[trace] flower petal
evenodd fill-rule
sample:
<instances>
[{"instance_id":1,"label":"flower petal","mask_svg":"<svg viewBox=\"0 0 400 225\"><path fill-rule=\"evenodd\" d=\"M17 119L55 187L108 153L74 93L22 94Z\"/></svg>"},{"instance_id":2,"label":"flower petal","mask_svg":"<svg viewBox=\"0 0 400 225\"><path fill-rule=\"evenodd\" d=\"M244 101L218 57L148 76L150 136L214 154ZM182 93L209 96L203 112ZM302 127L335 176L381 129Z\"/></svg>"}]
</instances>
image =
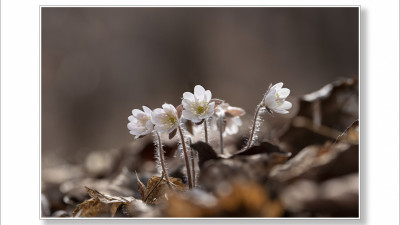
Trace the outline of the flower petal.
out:
<instances>
[{"instance_id":1,"label":"flower petal","mask_svg":"<svg viewBox=\"0 0 400 225\"><path fill-rule=\"evenodd\" d=\"M281 89L277 92L279 96L279 98L284 98L288 97L288 96L290 93L290 89L287 88L283 88Z\"/></svg>"},{"instance_id":2,"label":"flower petal","mask_svg":"<svg viewBox=\"0 0 400 225\"><path fill-rule=\"evenodd\" d=\"M207 103L208 102L211 100L212 94L210 90L206 90L208 91L205 91L205 95L204 99Z\"/></svg>"},{"instance_id":3,"label":"flower petal","mask_svg":"<svg viewBox=\"0 0 400 225\"><path fill-rule=\"evenodd\" d=\"M176 115L177 113L176 109L173 105L166 103L165 102L162 106L162 107L167 114L172 113Z\"/></svg>"},{"instance_id":4,"label":"flower petal","mask_svg":"<svg viewBox=\"0 0 400 225\"><path fill-rule=\"evenodd\" d=\"M191 101L187 99L183 99L182 101L182 105L184 109L190 109L192 101L191 103Z\"/></svg>"},{"instance_id":5,"label":"flower petal","mask_svg":"<svg viewBox=\"0 0 400 225\"><path fill-rule=\"evenodd\" d=\"M148 120L146 123L146 127L148 131L149 134L153 129L154 125L151 120Z\"/></svg>"},{"instance_id":6,"label":"flower petal","mask_svg":"<svg viewBox=\"0 0 400 225\"><path fill-rule=\"evenodd\" d=\"M155 108L157 109L154 109L151 115L151 119L153 123L157 125L158 124L162 123L163 122L163 118L162 118L165 114L164 110L160 108Z\"/></svg>"},{"instance_id":7,"label":"flower petal","mask_svg":"<svg viewBox=\"0 0 400 225\"><path fill-rule=\"evenodd\" d=\"M151 109L146 106L142 106L143 110L144 110L145 114L151 115L152 111Z\"/></svg>"},{"instance_id":8,"label":"flower petal","mask_svg":"<svg viewBox=\"0 0 400 225\"><path fill-rule=\"evenodd\" d=\"M141 114L143 114L143 111L137 109L133 109L135 110L132 110L132 115L135 117L137 117Z\"/></svg>"},{"instance_id":9,"label":"flower petal","mask_svg":"<svg viewBox=\"0 0 400 225\"><path fill-rule=\"evenodd\" d=\"M128 120L131 121L135 121L136 119L136 117L135 119L132 115L128 117Z\"/></svg>"},{"instance_id":10,"label":"flower petal","mask_svg":"<svg viewBox=\"0 0 400 225\"><path fill-rule=\"evenodd\" d=\"M276 104L275 99L276 101L276 91L275 89L271 89L267 94L264 100L265 105L270 108L273 106L277 105Z\"/></svg>"},{"instance_id":11,"label":"flower petal","mask_svg":"<svg viewBox=\"0 0 400 225\"><path fill-rule=\"evenodd\" d=\"M136 127L134 123L128 123L127 126L128 129L131 130L135 129L135 127Z\"/></svg>"},{"instance_id":12,"label":"flower petal","mask_svg":"<svg viewBox=\"0 0 400 225\"><path fill-rule=\"evenodd\" d=\"M287 114L290 113L286 110L283 110L273 109L274 112L281 114Z\"/></svg>"},{"instance_id":13,"label":"flower petal","mask_svg":"<svg viewBox=\"0 0 400 225\"><path fill-rule=\"evenodd\" d=\"M292 107L292 103L291 103L287 101L284 102L284 103L276 108L278 110L287 110L291 108Z\"/></svg>"},{"instance_id":14,"label":"flower petal","mask_svg":"<svg viewBox=\"0 0 400 225\"><path fill-rule=\"evenodd\" d=\"M183 110L182 114L183 118L188 119L186 120L190 120L195 123L202 121L201 120L201 119L192 114L193 113L189 110Z\"/></svg>"},{"instance_id":15,"label":"flower petal","mask_svg":"<svg viewBox=\"0 0 400 225\"><path fill-rule=\"evenodd\" d=\"M279 90L282 88L283 84L284 83L280 82L276 84L271 87L271 91L272 89Z\"/></svg>"},{"instance_id":16,"label":"flower petal","mask_svg":"<svg viewBox=\"0 0 400 225\"><path fill-rule=\"evenodd\" d=\"M184 92L183 95L183 99L186 99L191 101L195 101L195 98L193 94L189 92Z\"/></svg>"},{"instance_id":17,"label":"flower petal","mask_svg":"<svg viewBox=\"0 0 400 225\"><path fill-rule=\"evenodd\" d=\"M131 130L129 133L136 136L141 134L137 133L139 132L134 131Z\"/></svg>"},{"instance_id":18,"label":"flower petal","mask_svg":"<svg viewBox=\"0 0 400 225\"><path fill-rule=\"evenodd\" d=\"M196 85L194 89L194 94L195 98L196 98L201 101L202 100L203 100L205 93L205 89L200 85Z\"/></svg>"},{"instance_id":19,"label":"flower petal","mask_svg":"<svg viewBox=\"0 0 400 225\"><path fill-rule=\"evenodd\" d=\"M208 104L208 108L206 112L205 112L203 116L200 116L200 119L205 119L211 117L213 115L215 106L215 102L210 102L212 103Z\"/></svg>"}]
</instances>

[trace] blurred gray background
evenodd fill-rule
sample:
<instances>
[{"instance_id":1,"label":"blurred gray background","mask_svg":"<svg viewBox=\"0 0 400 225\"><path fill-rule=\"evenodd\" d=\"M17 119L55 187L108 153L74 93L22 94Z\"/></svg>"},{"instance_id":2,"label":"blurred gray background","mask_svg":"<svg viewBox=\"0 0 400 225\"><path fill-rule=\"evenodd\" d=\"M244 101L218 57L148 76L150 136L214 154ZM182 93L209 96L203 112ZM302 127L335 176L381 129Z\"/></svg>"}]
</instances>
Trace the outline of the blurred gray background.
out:
<instances>
[{"instance_id":1,"label":"blurred gray background","mask_svg":"<svg viewBox=\"0 0 400 225\"><path fill-rule=\"evenodd\" d=\"M53 155L73 161L92 150L99 149L118 148L134 140L126 127L131 110L146 105L152 108L159 108L165 101L177 106L184 91L192 91L197 83L212 91L213 97L224 99L233 105L242 107L251 115L270 83L282 82L292 91L291 96L300 96L315 90L338 78L358 76L358 8L83 8L60 8L44 7L42 14L42 155Z\"/></svg>"}]
</instances>

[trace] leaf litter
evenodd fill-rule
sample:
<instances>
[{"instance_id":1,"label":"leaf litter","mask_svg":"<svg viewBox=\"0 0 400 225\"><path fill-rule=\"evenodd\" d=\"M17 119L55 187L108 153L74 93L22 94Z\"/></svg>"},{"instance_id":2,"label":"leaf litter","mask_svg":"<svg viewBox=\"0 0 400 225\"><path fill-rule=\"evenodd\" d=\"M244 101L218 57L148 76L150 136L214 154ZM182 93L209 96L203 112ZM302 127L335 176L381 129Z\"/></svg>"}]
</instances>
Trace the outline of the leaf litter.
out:
<instances>
[{"instance_id":1,"label":"leaf litter","mask_svg":"<svg viewBox=\"0 0 400 225\"><path fill-rule=\"evenodd\" d=\"M192 157L191 161L194 177L194 188L188 189L185 169L181 159L172 157L177 150L178 144L174 133L163 138L165 155L169 168L169 186L164 175L159 175L154 167L152 139L145 137L119 149L110 151L105 150L92 152L80 165L65 163L56 167L42 169L42 217L55 217L358 217L359 207L359 131L358 108L358 79L343 79L327 85L317 91L298 98L298 112L289 117L275 118L285 124L269 137L268 130L261 132L261 142L255 142L251 148L243 152L243 137L248 131L242 131L233 138L227 138L224 144L225 153L221 154L217 142L206 143L199 141L188 146ZM196 135L196 125L185 121L186 129L192 136ZM269 131L276 130L272 122L267 126ZM237 110L233 110L232 115L243 114ZM181 112L183 108L179 107L177 112Z\"/></svg>"}]
</instances>

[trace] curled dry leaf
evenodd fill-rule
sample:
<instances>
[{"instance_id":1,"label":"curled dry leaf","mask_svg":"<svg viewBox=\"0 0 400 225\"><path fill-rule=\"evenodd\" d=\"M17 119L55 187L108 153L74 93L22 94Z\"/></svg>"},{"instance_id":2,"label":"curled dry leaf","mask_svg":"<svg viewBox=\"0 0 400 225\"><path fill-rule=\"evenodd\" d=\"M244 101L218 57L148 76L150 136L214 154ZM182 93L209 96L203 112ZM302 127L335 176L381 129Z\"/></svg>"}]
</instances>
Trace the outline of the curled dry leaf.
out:
<instances>
[{"instance_id":1,"label":"curled dry leaf","mask_svg":"<svg viewBox=\"0 0 400 225\"><path fill-rule=\"evenodd\" d=\"M147 204L157 204L161 202L162 201L167 200L167 194L170 190L165 179L161 179L163 178L156 176L152 176L149 180L146 187L144 185L137 177L139 187L138 188L140 193L142 197L143 202ZM169 177L169 180L174 191L186 191L187 189L186 185L183 183L181 179L172 177Z\"/></svg>"},{"instance_id":2,"label":"curled dry leaf","mask_svg":"<svg viewBox=\"0 0 400 225\"><path fill-rule=\"evenodd\" d=\"M109 195L103 194L93 189L85 187L87 191L91 198L91 199L85 201L77 206L77 207L73 212L73 217L114 217L118 209L122 205L127 204L136 200L132 197L111 196Z\"/></svg>"},{"instance_id":3,"label":"curled dry leaf","mask_svg":"<svg viewBox=\"0 0 400 225\"><path fill-rule=\"evenodd\" d=\"M174 129L173 131L169 133L169 137L170 141L174 136L175 138L176 132L177 134L177 129Z\"/></svg>"},{"instance_id":4,"label":"curled dry leaf","mask_svg":"<svg viewBox=\"0 0 400 225\"><path fill-rule=\"evenodd\" d=\"M351 124L341 135L337 137L336 142L345 142L353 144L358 144L359 140L359 121L357 120Z\"/></svg>"},{"instance_id":5,"label":"curled dry leaf","mask_svg":"<svg viewBox=\"0 0 400 225\"><path fill-rule=\"evenodd\" d=\"M216 185L215 181L221 182L225 181L229 181L233 179L250 179L254 181L262 182L268 178L268 173L275 165L285 163L291 154L280 151L276 146L266 143L260 146L255 146L247 154L241 155L232 155L231 157L225 158L219 157L212 148L211 146L203 142L197 142L191 147L199 153L199 166L200 170L199 181L199 185L207 190L215 190Z\"/></svg>"},{"instance_id":6,"label":"curled dry leaf","mask_svg":"<svg viewBox=\"0 0 400 225\"><path fill-rule=\"evenodd\" d=\"M280 182L285 182L292 181L296 179L305 178L317 180L325 180L334 177L356 172L358 172L358 146L349 145L344 143L338 144L328 144L324 146L309 146L300 151L297 155L284 164L275 166L270 172L270 178L277 180Z\"/></svg>"},{"instance_id":7,"label":"curled dry leaf","mask_svg":"<svg viewBox=\"0 0 400 225\"><path fill-rule=\"evenodd\" d=\"M208 144L204 142L200 141L191 145L190 147L194 150L198 152L199 161L198 162L199 168L201 168L206 161L220 159L213 148Z\"/></svg>"},{"instance_id":8,"label":"curled dry leaf","mask_svg":"<svg viewBox=\"0 0 400 225\"><path fill-rule=\"evenodd\" d=\"M292 153L282 151L279 147L272 144L268 142L263 142L259 145L256 145L251 147L251 148L243 150L233 155L232 157L239 156L249 155L262 154L269 154L274 152L276 153L280 153L288 156L289 158L291 154Z\"/></svg>"},{"instance_id":9,"label":"curled dry leaf","mask_svg":"<svg viewBox=\"0 0 400 225\"><path fill-rule=\"evenodd\" d=\"M286 145L285 150L292 152L295 155L302 149L308 145L323 144L327 141L334 141L338 135L347 128L349 124L358 119L358 79L342 79L326 85L318 91L305 95L299 100L299 110L296 116L292 119L292 123L288 128L278 139Z\"/></svg>"}]
</instances>

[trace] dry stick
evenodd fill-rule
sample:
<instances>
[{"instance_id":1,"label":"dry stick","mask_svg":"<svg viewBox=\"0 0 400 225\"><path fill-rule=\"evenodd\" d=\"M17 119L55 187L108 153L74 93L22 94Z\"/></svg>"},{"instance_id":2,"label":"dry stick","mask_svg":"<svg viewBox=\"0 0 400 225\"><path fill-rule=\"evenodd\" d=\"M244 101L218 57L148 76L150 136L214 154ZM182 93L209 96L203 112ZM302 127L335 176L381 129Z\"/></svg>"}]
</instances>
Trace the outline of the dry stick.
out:
<instances>
[{"instance_id":1,"label":"dry stick","mask_svg":"<svg viewBox=\"0 0 400 225\"><path fill-rule=\"evenodd\" d=\"M219 116L218 120L219 124L220 140L220 148L221 154L224 154L224 150L222 149L224 149L223 138L223 127L224 125L223 116Z\"/></svg>"},{"instance_id":2,"label":"dry stick","mask_svg":"<svg viewBox=\"0 0 400 225\"><path fill-rule=\"evenodd\" d=\"M205 137L205 141L208 145L208 134L207 123L207 119L205 119L204 122L204 131Z\"/></svg>"},{"instance_id":3,"label":"dry stick","mask_svg":"<svg viewBox=\"0 0 400 225\"><path fill-rule=\"evenodd\" d=\"M193 182L193 187L197 186L196 185L196 181L195 166L195 155L193 150L191 147L191 160L192 166ZM190 147L192 143L190 137L189 140L189 145Z\"/></svg>"},{"instance_id":4,"label":"dry stick","mask_svg":"<svg viewBox=\"0 0 400 225\"><path fill-rule=\"evenodd\" d=\"M163 173L160 179L157 183L146 196L143 201L144 202L146 202L147 199L150 195L155 189L155 188L159 187L158 186L161 182L163 179L164 175Z\"/></svg>"},{"instance_id":5,"label":"dry stick","mask_svg":"<svg viewBox=\"0 0 400 225\"><path fill-rule=\"evenodd\" d=\"M184 156L186 167L188 179L189 190L190 189L192 188L192 179L190 170L190 166L188 158L186 146L184 137L180 126L179 124L178 129L180 134L182 145Z\"/></svg>"},{"instance_id":6,"label":"dry stick","mask_svg":"<svg viewBox=\"0 0 400 225\"><path fill-rule=\"evenodd\" d=\"M173 190L171 185L170 182L165 165L164 158L164 154L162 146L161 139L158 132L156 130L155 132L157 136L158 140L159 145L158 143L159 150L160 160L163 172L163 174L164 174L167 181L167 184L170 189Z\"/></svg>"},{"instance_id":7,"label":"dry stick","mask_svg":"<svg viewBox=\"0 0 400 225\"><path fill-rule=\"evenodd\" d=\"M261 108L261 104L262 106L261 102L257 107L253 120L252 128L249 139L248 144L246 148L246 149L250 148L253 140L252 141L256 127L256 125L258 114Z\"/></svg>"}]
</instances>

